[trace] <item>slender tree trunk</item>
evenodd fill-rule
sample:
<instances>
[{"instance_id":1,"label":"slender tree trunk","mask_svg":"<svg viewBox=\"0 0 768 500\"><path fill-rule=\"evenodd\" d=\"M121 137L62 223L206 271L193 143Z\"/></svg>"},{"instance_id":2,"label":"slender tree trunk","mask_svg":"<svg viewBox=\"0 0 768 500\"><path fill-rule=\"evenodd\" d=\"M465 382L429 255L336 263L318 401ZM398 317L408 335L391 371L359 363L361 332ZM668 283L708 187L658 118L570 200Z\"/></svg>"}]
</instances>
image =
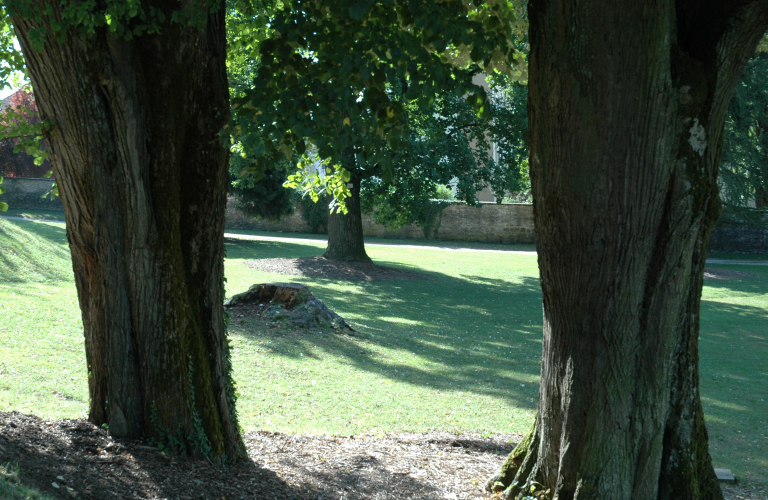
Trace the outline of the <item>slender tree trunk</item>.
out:
<instances>
[{"instance_id":1,"label":"slender tree trunk","mask_svg":"<svg viewBox=\"0 0 768 500\"><path fill-rule=\"evenodd\" d=\"M608 2L593 0L530 0L529 9L531 47L529 93L531 178L544 311L543 357L538 414L533 431L490 483L511 499L534 486L556 499L722 499L711 463L699 391L697 340L703 273L710 231L720 212L717 178L727 106L737 79L768 24L768 2Z\"/></svg>"},{"instance_id":2,"label":"slender tree trunk","mask_svg":"<svg viewBox=\"0 0 768 500\"><path fill-rule=\"evenodd\" d=\"M227 151L217 137L229 114L225 64L225 32L223 8L210 14L203 30L164 23L160 35L144 35L129 41L110 37L102 27L88 38L71 29L61 44L49 35L41 51L34 49L29 36L36 28L52 34L51 21L62 23L59 4L35 0L34 6L52 8L52 14L37 20L16 15L12 20L26 59L41 117L56 122L47 142L66 217L68 237L85 332L90 398L89 419L96 424L108 423L112 435L129 437L180 438L185 447L213 457L240 457L244 450L237 425L223 310L223 231L227 181ZM195 2L154 2L150 2L170 19L172 9L188 7Z\"/></svg>"},{"instance_id":3,"label":"slender tree trunk","mask_svg":"<svg viewBox=\"0 0 768 500\"><path fill-rule=\"evenodd\" d=\"M768 191L761 186L756 187L755 194L755 205L757 208L768 207Z\"/></svg>"},{"instance_id":4,"label":"slender tree trunk","mask_svg":"<svg viewBox=\"0 0 768 500\"><path fill-rule=\"evenodd\" d=\"M347 214L335 213L329 214L327 230L328 234L328 245L323 257L334 260L372 262L365 250L362 223L362 215L360 203L360 178L356 173L354 166L354 158L350 150L343 153L342 160L345 168L352 173L351 184L351 196L346 199Z\"/></svg>"}]
</instances>

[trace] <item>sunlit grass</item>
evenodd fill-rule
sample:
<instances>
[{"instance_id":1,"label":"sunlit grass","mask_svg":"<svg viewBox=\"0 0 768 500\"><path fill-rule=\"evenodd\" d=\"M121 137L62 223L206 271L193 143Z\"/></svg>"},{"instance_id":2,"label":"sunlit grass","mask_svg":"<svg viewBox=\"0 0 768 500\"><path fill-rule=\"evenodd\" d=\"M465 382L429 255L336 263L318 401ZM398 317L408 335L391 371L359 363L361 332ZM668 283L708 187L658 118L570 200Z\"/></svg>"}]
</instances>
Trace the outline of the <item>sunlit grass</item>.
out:
<instances>
[{"instance_id":1,"label":"sunlit grass","mask_svg":"<svg viewBox=\"0 0 768 500\"><path fill-rule=\"evenodd\" d=\"M537 288L535 255L486 253L369 246L368 253L379 264L403 267L426 274L426 280L358 283L291 277L295 281L307 284L322 301L351 321L358 332L353 337L330 334L292 332L266 328L260 323L234 317L230 326L241 396L241 419L247 428L316 433L351 434L440 429L516 433L527 431L535 408L541 347L536 331L541 331L540 295ZM258 282L285 281L285 276L266 274L246 267L246 259L286 256L284 243L233 242L240 248L228 250L227 273L229 295ZM292 257L322 254L323 244L303 243L293 245ZM256 356L257 363L238 362ZM518 305L512 309L506 306L512 301Z\"/></svg>"},{"instance_id":2,"label":"sunlit grass","mask_svg":"<svg viewBox=\"0 0 768 500\"><path fill-rule=\"evenodd\" d=\"M729 468L743 481L768 487L768 266L752 266L717 264L718 268L731 269L758 275L759 278L708 281L704 289L700 325L700 372L703 404L709 431L711 452L716 467Z\"/></svg>"},{"instance_id":3,"label":"sunlit grass","mask_svg":"<svg viewBox=\"0 0 768 500\"><path fill-rule=\"evenodd\" d=\"M254 429L320 434L377 434L392 431L439 430L518 433L528 429L535 413L541 355L541 304L536 255L512 253L369 246L369 254L379 264L402 267L426 274L429 279L385 282L340 282L262 273L243 264L253 258L316 256L323 252L323 242L252 241L229 239L226 268L228 294L238 293L254 283L291 280L307 284L322 301L353 323L356 335L280 331L234 315L230 325L235 373L240 393L239 416L246 432ZM63 225L0 219L0 409L36 414L45 418L77 418L85 416L88 401L81 323ZM700 360L701 388L715 467L731 468L743 483L768 487L768 266L716 265L755 274L760 278L705 282L701 313Z\"/></svg>"}]
</instances>

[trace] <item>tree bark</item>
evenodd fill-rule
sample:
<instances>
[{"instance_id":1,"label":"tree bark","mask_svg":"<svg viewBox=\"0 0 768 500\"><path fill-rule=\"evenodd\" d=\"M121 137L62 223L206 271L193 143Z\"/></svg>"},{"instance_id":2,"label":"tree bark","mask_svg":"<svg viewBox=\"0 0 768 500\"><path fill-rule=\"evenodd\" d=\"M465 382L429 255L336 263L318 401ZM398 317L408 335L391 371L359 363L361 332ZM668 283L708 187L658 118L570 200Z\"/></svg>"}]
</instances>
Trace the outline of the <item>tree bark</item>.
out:
<instances>
[{"instance_id":1,"label":"tree bark","mask_svg":"<svg viewBox=\"0 0 768 500\"><path fill-rule=\"evenodd\" d=\"M67 231L84 327L90 398L89 420L98 425L108 423L111 434L120 437L149 437L215 458L238 458L245 453L237 424L223 309L224 210L226 201L228 152L218 139L218 132L229 119L229 104L225 65L225 30L223 9L208 14L206 27L199 29L169 23L162 26L161 34L139 36L130 41L110 36L102 26L90 37L73 27L58 44L50 22L63 24L60 4L34 0L32 7L52 8L52 14L37 18L12 17L24 54L42 119L56 122L47 141L67 221ZM189 8L194 2L151 2L170 19L173 8ZM34 49L29 35L38 28L48 33L42 50Z\"/></svg>"},{"instance_id":2,"label":"tree bark","mask_svg":"<svg viewBox=\"0 0 768 500\"><path fill-rule=\"evenodd\" d=\"M720 212L717 178L727 106L737 79L768 24L768 2L671 2L603 2L592 0L530 0L529 9L531 51L529 72L530 157L537 245L543 295L544 331L539 410L522 459L511 457L489 486L504 489L507 498L515 498L533 485L550 499L723 499L711 463L699 391L698 360L699 309L709 234Z\"/></svg>"},{"instance_id":3,"label":"tree bark","mask_svg":"<svg viewBox=\"0 0 768 500\"><path fill-rule=\"evenodd\" d=\"M328 215L328 244L323 257L336 260L349 261L372 262L365 250L362 222L362 215L360 203L360 176L356 174L354 166L354 158L351 151L345 151L342 156L344 166L352 175L350 182L351 196L346 199L347 214L333 213Z\"/></svg>"}]
</instances>

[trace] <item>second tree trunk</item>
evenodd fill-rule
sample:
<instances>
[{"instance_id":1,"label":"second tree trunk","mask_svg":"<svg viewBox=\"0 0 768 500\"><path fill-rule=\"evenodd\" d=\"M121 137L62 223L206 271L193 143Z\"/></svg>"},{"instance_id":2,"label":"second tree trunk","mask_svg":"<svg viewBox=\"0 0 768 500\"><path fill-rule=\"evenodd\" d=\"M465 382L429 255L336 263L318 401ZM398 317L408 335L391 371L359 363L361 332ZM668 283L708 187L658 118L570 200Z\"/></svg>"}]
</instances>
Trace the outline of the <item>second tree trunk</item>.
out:
<instances>
[{"instance_id":1,"label":"second tree trunk","mask_svg":"<svg viewBox=\"0 0 768 500\"><path fill-rule=\"evenodd\" d=\"M345 200L348 212L347 214L335 213L328 215L328 245L323 257L331 259L347 261L372 262L365 250L360 201L360 179L353 174L351 181L351 196Z\"/></svg>"},{"instance_id":2,"label":"second tree trunk","mask_svg":"<svg viewBox=\"0 0 768 500\"><path fill-rule=\"evenodd\" d=\"M534 428L489 485L512 498L536 490L546 498L592 500L722 499L711 462L699 388L698 361L699 309L709 234L720 212L717 178L726 108L739 74L768 25L765 4L744 2L744 6L702 3L699 11L672 2L530 1L529 8L531 53L529 86L530 154L537 246L543 294L543 355L538 412Z\"/></svg>"}]
</instances>

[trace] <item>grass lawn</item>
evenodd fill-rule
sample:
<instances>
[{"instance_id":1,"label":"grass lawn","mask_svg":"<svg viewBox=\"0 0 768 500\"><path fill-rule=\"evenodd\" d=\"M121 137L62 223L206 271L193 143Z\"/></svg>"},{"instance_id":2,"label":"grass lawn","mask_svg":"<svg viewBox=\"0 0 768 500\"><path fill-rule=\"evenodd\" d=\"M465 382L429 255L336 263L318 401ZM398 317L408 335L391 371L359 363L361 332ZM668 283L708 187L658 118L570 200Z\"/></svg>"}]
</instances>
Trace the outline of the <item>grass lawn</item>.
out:
<instances>
[{"instance_id":1,"label":"grass lawn","mask_svg":"<svg viewBox=\"0 0 768 500\"><path fill-rule=\"evenodd\" d=\"M289 279L307 284L319 298L351 322L358 332L353 336L321 333L295 333L263 327L237 317L230 324L235 372L240 394L239 416L246 431L258 429L295 433L336 434L378 434L390 431L467 430L488 433L522 433L530 427L536 406L541 354L541 302L535 254L458 251L371 245L368 252L377 263L420 271L429 277L424 280L356 283L294 277ZM0 219L0 382L0 408L36 414L46 418L85 417L88 400L80 318L63 227L55 224ZM768 266L716 265L757 274L760 278L706 282L701 315L701 387L715 466L730 468L745 483L768 488L768 285ZM262 273L246 267L243 261L255 258L315 256L323 253L323 243L228 239L226 270L228 296L261 281L288 281L286 276Z\"/></svg>"}]
</instances>

